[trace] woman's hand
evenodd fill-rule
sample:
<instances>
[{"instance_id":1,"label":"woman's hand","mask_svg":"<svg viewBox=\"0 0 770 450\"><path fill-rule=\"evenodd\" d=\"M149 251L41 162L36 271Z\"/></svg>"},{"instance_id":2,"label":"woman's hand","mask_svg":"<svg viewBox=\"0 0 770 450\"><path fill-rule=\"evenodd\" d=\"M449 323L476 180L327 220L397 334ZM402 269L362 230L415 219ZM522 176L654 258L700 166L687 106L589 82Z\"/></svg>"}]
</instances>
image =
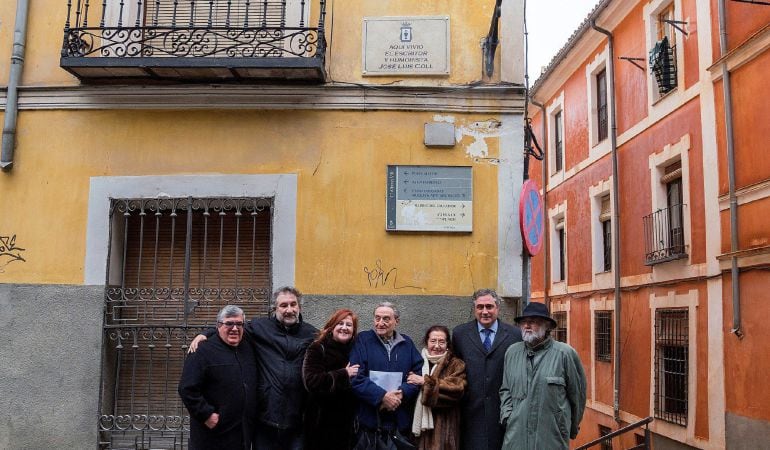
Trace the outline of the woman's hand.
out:
<instances>
[{"instance_id":1,"label":"woman's hand","mask_svg":"<svg viewBox=\"0 0 770 450\"><path fill-rule=\"evenodd\" d=\"M349 378L351 378L355 377L358 373L359 369L359 365L358 364L350 366L352 365L349 362L346 367L346 370L348 374Z\"/></svg>"},{"instance_id":2,"label":"woman's hand","mask_svg":"<svg viewBox=\"0 0 770 450\"><path fill-rule=\"evenodd\" d=\"M421 386L424 384L424 377L416 374L412 372L409 372L407 379L407 383L410 384Z\"/></svg>"}]
</instances>

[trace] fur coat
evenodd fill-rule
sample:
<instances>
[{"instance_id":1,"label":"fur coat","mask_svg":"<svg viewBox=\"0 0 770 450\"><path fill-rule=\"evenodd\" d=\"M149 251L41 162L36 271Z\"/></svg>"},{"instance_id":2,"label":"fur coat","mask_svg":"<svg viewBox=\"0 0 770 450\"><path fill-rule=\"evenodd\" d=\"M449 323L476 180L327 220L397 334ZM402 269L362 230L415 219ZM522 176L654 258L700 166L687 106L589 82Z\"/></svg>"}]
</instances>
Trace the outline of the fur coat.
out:
<instances>
[{"instance_id":1,"label":"fur coat","mask_svg":"<svg viewBox=\"0 0 770 450\"><path fill-rule=\"evenodd\" d=\"M439 362L432 375L425 375L422 388L423 404L431 408L433 413L434 429L422 431L419 438L419 450L455 450L460 448L460 400L463 396L467 384L464 362L448 351L446 357Z\"/></svg>"}]
</instances>

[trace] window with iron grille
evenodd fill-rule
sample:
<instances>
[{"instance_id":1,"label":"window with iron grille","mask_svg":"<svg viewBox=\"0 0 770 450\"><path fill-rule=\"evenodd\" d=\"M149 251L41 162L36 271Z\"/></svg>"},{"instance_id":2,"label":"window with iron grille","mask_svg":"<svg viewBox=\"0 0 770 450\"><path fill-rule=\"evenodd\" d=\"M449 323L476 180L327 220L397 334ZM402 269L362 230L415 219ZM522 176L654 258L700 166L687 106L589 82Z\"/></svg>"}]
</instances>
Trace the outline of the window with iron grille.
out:
<instances>
[{"instance_id":1,"label":"window with iron grille","mask_svg":"<svg viewBox=\"0 0 770 450\"><path fill-rule=\"evenodd\" d=\"M552 333L553 338L557 341L567 343L567 315L566 311L561 311L552 313L553 318L557 324L555 328Z\"/></svg>"},{"instance_id":2,"label":"window with iron grille","mask_svg":"<svg viewBox=\"0 0 770 450\"><path fill-rule=\"evenodd\" d=\"M597 125L597 138L599 142L607 138L608 136L608 118L607 95L607 88L606 69L603 69L595 77L596 87Z\"/></svg>"},{"instance_id":3,"label":"window with iron grille","mask_svg":"<svg viewBox=\"0 0 770 450\"><path fill-rule=\"evenodd\" d=\"M612 244L611 217L610 195L606 195L601 198L601 208L599 218L602 234L602 258L603 256L602 267L603 271L607 272L612 270Z\"/></svg>"},{"instance_id":4,"label":"window with iron grille","mask_svg":"<svg viewBox=\"0 0 770 450\"><path fill-rule=\"evenodd\" d=\"M688 413L688 378L689 348L688 309L657 309L655 315L655 374L654 413L656 418L681 425L686 426Z\"/></svg>"},{"instance_id":5,"label":"window with iron grille","mask_svg":"<svg viewBox=\"0 0 770 450\"><path fill-rule=\"evenodd\" d=\"M602 450L612 450L612 442L611 438L601 441L600 448ZM600 437L608 435L612 432L611 428L599 424L599 433Z\"/></svg>"},{"instance_id":6,"label":"window with iron grille","mask_svg":"<svg viewBox=\"0 0 770 450\"><path fill-rule=\"evenodd\" d=\"M110 204L110 242L104 302L101 387L98 424L100 448L186 448L189 434L189 416L176 391L188 344L194 336L215 323L218 311L228 303L240 306L249 318L267 313L270 285L271 200L256 198L165 198L161 199L115 199Z\"/></svg>"},{"instance_id":7,"label":"window with iron grille","mask_svg":"<svg viewBox=\"0 0 770 450\"><path fill-rule=\"evenodd\" d=\"M560 111L555 114L554 119L554 137L555 171L558 172L563 170L563 159L564 155L563 150L563 128L562 111Z\"/></svg>"},{"instance_id":8,"label":"window with iron grille","mask_svg":"<svg viewBox=\"0 0 770 450\"><path fill-rule=\"evenodd\" d=\"M612 357L612 347L611 343L612 335L612 311L597 311L595 314L595 353L597 361L611 361Z\"/></svg>"}]
</instances>

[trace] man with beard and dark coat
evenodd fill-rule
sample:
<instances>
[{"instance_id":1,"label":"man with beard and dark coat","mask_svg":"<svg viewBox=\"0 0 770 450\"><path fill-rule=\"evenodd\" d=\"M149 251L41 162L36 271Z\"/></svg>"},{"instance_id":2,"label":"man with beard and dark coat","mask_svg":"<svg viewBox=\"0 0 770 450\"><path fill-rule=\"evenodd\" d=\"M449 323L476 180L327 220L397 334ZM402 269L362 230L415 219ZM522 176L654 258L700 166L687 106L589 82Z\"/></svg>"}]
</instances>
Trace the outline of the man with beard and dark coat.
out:
<instances>
[{"instance_id":1,"label":"man with beard and dark coat","mask_svg":"<svg viewBox=\"0 0 770 450\"><path fill-rule=\"evenodd\" d=\"M521 331L517 328L498 320L500 301L498 294L493 289L478 289L472 296L475 320L459 325L453 330L452 337L455 355L465 362L466 368L467 388L461 403L461 449L466 450L499 450L503 442L504 428L499 424L500 410L500 401L499 390L502 382L505 352L509 346L522 340Z\"/></svg>"},{"instance_id":2,"label":"man with beard and dark coat","mask_svg":"<svg viewBox=\"0 0 770 450\"><path fill-rule=\"evenodd\" d=\"M256 411L256 392L257 374L254 347L243 341L244 327L244 314L241 308L229 304L221 310L217 317L217 334L210 339L210 343L186 358L177 391L191 416L189 449L193 450L226 449L250 449L252 444L252 436Z\"/></svg>"},{"instance_id":3,"label":"man with beard and dark coat","mask_svg":"<svg viewBox=\"0 0 770 450\"><path fill-rule=\"evenodd\" d=\"M303 417L307 396L302 377L302 367L306 350L315 337L318 331L315 327L302 321L300 301L301 293L295 288L287 286L279 289L273 293L272 302L273 313L268 317L251 320L246 328L247 335L255 346L259 376L256 394L258 403L257 424L255 432L254 447L260 450L301 450L303 442ZM203 338L199 335L191 345L191 350ZM214 333L206 332L209 336Z\"/></svg>"}]
</instances>

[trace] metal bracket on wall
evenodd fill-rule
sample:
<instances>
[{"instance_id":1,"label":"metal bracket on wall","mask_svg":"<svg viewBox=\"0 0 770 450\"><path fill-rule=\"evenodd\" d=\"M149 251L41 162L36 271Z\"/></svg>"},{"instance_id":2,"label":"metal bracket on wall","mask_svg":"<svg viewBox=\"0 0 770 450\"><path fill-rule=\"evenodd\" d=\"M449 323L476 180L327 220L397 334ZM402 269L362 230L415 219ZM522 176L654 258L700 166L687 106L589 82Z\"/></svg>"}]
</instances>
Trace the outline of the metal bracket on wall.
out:
<instances>
[{"instance_id":1,"label":"metal bracket on wall","mask_svg":"<svg viewBox=\"0 0 770 450\"><path fill-rule=\"evenodd\" d=\"M645 60L644 58L630 57L623 56L619 56L618 59L620 60L624 60L629 62L638 68L644 71L645 71L645 67L639 64L638 61L640 61L644 62Z\"/></svg>"},{"instance_id":2,"label":"metal bracket on wall","mask_svg":"<svg viewBox=\"0 0 770 450\"><path fill-rule=\"evenodd\" d=\"M688 36L688 32L681 26L686 24L687 26L688 22L669 19L665 19L662 21L669 24L673 27L682 33L686 36Z\"/></svg>"},{"instance_id":3,"label":"metal bracket on wall","mask_svg":"<svg viewBox=\"0 0 770 450\"><path fill-rule=\"evenodd\" d=\"M483 42L483 51L485 74L490 78L494 72L494 61L496 49L499 43L498 25L501 13L501 6L502 0L496 0L496 2L488 34Z\"/></svg>"}]
</instances>

